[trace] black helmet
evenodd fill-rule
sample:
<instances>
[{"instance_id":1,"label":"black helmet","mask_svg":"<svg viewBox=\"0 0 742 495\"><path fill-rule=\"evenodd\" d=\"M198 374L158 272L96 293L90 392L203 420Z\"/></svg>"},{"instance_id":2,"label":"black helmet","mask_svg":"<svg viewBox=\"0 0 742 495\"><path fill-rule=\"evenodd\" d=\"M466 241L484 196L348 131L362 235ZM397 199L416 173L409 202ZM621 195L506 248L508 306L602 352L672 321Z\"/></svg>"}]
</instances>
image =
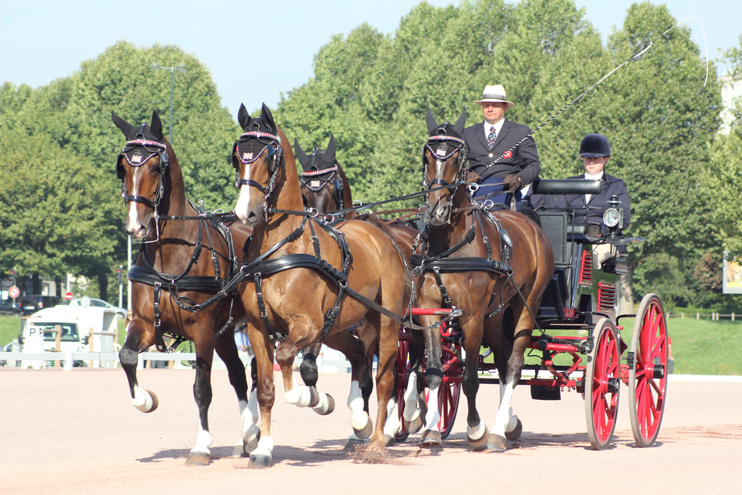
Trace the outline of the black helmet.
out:
<instances>
[{"instance_id":1,"label":"black helmet","mask_svg":"<svg viewBox=\"0 0 742 495\"><path fill-rule=\"evenodd\" d=\"M596 132L587 135L582 141L580 147L580 157L610 157L611 155L609 140L602 134Z\"/></svg>"}]
</instances>

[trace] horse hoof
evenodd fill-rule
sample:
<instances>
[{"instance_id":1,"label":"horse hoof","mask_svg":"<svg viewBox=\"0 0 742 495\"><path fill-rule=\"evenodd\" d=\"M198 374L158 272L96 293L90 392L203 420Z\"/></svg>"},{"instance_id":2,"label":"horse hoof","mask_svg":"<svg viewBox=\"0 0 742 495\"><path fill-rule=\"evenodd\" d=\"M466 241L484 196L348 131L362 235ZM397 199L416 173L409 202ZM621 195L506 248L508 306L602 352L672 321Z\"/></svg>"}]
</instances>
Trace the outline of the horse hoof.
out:
<instances>
[{"instance_id":1,"label":"horse hoof","mask_svg":"<svg viewBox=\"0 0 742 495\"><path fill-rule=\"evenodd\" d=\"M486 433L479 439L473 439L467 435L467 439L472 447L476 450L483 450L488 441L488 434Z\"/></svg>"},{"instance_id":2,"label":"horse hoof","mask_svg":"<svg viewBox=\"0 0 742 495\"><path fill-rule=\"evenodd\" d=\"M317 407L313 407L313 409L317 414L322 415L329 415L334 411L335 407L335 402L332 396L328 394L325 394L327 398L327 405L326 409L324 409L318 405Z\"/></svg>"},{"instance_id":3,"label":"horse hoof","mask_svg":"<svg viewBox=\"0 0 742 495\"><path fill-rule=\"evenodd\" d=\"M257 435L248 441L243 441L242 447L244 454L248 455L257 449L260 438L260 432L258 432Z\"/></svg>"},{"instance_id":4,"label":"horse hoof","mask_svg":"<svg viewBox=\"0 0 742 495\"><path fill-rule=\"evenodd\" d=\"M191 466L205 466L209 464L210 458L208 454L204 453L196 453L190 452L186 460L186 465Z\"/></svg>"},{"instance_id":5,"label":"horse hoof","mask_svg":"<svg viewBox=\"0 0 742 495\"><path fill-rule=\"evenodd\" d=\"M150 394L152 400L152 404L151 408L145 413L150 413L155 411L158 407L159 405L159 401L157 395L153 392L149 390L146 390L147 393Z\"/></svg>"},{"instance_id":6,"label":"horse hoof","mask_svg":"<svg viewBox=\"0 0 742 495\"><path fill-rule=\"evenodd\" d=\"M510 432L505 432L505 436L508 440L513 441L517 440L521 436L522 432L522 422L517 417L517 423L514 429Z\"/></svg>"},{"instance_id":7,"label":"horse hoof","mask_svg":"<svg viewBox=\"0 0 742 495\"><path fill-rule=\"evenodd\" d=\"M272 456L269 454L250 454L250 459L248 464L248 468L252 468L257 469L262 468L266 468L270 467L272 460Z\"/></svg>"},{"instance_id":8,"label":"horse hoof","mask_svg":"<svg viewBox=\"0 0 742 495\"><path fill-rule=\"evenodd\" d=\"M425 430L422 435L420 441L419 446L423 448L438 448L442 447L441 434L438 430Z\"/></svg>"},{"instance_id":9,"label":"horse hoof","mask_svg":"<svg viewBox=\"0 0 742 495\"><path fill-rule=\"evenodd\" d=\"M360 447L368 444L368 440L363 440L351 438L347 442L342 451L349 452L354 452Z\"/></svg>"},{"instance_id":10,"label":"horse hoof","mask_svg":"<svg viewBox=\"0 0 742 495\"><path fill-rule=\"evenodd\" d=\"M396 444L396 440L394 436L392 435L385 434L384 437L385 443L385 447L391 447L395 445Z\"/></svg>"},{"instance_id":11,"label":"horse hoof","mask_svg":"<svg viewBox=\"0 0 742 495\"><path fill-rule=\"evenodd\" d=\"M409 434L413 434L418 432L422 429L423 425L423 417L421 413L417 418L410 422L404 420L405 431Z\"/></svg>"},{"instance_id":12,"label":"horse hoof","mask_svg":"<svg viewBox=\"0 0 742 495\"><path fill-rule=\"evenodd\" d=\"M487 438L486 447L487 450L498 452L502 452L506 450L506 441L505 437L499 435L489 434L484 436Z\"/></svg>"},{"instance_id":13,"label":"horse hoof","mask_svg":"<svg viewBox=\"0 0 742 495\"><path fill-rule=\"evenodd\" d=\"M358 430L353 428L355 435L360 439L368 439L373 432L373 424L369 416L366 426L362 430Z\"/></svg>"}]
</instances>

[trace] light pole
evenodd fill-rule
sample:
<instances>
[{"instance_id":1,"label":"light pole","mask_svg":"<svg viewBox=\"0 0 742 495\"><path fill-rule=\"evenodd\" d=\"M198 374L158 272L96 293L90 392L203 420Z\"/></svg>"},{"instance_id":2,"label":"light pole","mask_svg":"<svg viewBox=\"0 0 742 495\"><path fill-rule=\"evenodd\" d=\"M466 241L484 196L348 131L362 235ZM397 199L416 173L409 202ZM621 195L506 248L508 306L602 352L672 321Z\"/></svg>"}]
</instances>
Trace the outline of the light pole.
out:
<instances>
[{"instance_id":1,"label":"light pole","mask_svg":"<svg viewBox=\"0 0 742 495\"><path fill-rule=\"evenodd\" d=\"M176 65L172 67L162 67L156 62L151 63L151 70L156 71L161 69L163 70L167 70L171 72L171 80L170 103L169 135L169 141L172 146L172 133L173 111L174 85L174 75L175 71L185 73L187 69L185 63L181 62Z\"/></svg>"}]
</instances>

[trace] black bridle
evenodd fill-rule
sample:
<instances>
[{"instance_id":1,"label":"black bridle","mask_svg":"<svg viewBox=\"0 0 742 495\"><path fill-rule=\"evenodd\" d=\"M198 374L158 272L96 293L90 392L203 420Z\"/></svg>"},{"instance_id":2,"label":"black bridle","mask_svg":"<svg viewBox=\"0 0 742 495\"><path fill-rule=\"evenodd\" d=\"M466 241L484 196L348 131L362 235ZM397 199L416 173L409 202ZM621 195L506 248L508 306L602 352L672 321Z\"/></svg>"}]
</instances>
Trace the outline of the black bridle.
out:
<instances>
[{"instance_id":1,"label":"black bridle","mask_svg":"<svg viewBox=\"0 0 742 495\"><path fill-rule=\"evenodd\" d=\"M345 208L344 201L344 190L342 178L340 176L337 164L325 169L304 171L301 174L301 186L305 187L314 193L318 193L331 181L332 181L336 203L336 210L342 210ZM311 165L314 165L317 153L320 149L315 149L311 156ZM330 174L326 179L319 178L320 176Z\"/></svg>"},{"instance_id":2,"label":"black bridle","mask_svg":"<svg viewBox=\"0 0 742 495\"><path fill-rule=\"evenodd\" d=\"M123 150L118 156L116 166L117 177L122 181L122 196L126 206L131 201L143 204L153 209L157 216L157 208L164 194L165 178L169 171L169 160L165 144L156 141L145 139L143 136L144 125L141 132L137 134L137 138L126 143ZM142 166L155 156L159 156L159 184L153 201L143 196L133 195L129 195L125 185L126 171L122 158L131 166L135 168ZM149 154L146 158L141 159L139 155L135 155L129 156L129 152L138 147L144 148Z\"/></svg>"},{"instance_id":3,"label":"black bridle","mask_svg":"<svg viewBox=\"0 0 742 495\"><path fill-rule=\"evenodd\" d=\"M439 134L429 136L428 140L424 146L422 152L422 162L423 188L429 189L436 185L445 186L450 186L448 182L442 179L436 178L429 182L426 173L427 160L425 156L426 148L436 159L444 162L456 153L459 153L457 164L458 169L457 171L456 182L460 182L464 179L466 171L465 165L467 161L467 149L465 141L460 138L446 134L445 135L447 123L438 128ZM449 144L453 149L447 153L440 148L434 149L435 145L443 142Z\"/></svg>"},{"instance_id":4,"label":"black bridle","mask_svg":"<svg viewBox=\"0 0 742 495\"><path fill-rule=\"evenodd\" d=\"M232 162L237 174L235 185L239 192L240 187L244 185L254 187L263 193L265 197L263 208L267 212L268 201L275 187L275 183L277 174L275 173L279 166L284 167L285 165L283 148L280 143L280 139L278 135L271 134L257 130L244 132L233 146L232 155ZM265 152L268 165L268 169L270 176L268 184L264 186L256 181L249 179L241 179L239 175L239 170L238 159L243 165L247 166L257 161ZM239 151L239 145L247 142L251 139L257 139L259 143L264 144L263 148L258 153L246 152L239 156L236 155Z\"/></svg>"}]
</instances>

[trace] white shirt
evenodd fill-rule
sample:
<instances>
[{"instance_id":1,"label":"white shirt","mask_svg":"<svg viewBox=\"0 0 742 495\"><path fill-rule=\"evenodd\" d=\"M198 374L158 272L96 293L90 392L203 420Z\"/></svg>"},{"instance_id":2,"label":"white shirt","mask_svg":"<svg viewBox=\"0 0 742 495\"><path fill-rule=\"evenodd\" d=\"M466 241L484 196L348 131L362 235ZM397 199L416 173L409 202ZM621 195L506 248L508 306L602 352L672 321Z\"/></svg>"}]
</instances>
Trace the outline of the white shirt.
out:
<instances>
[{"instance_id":1,"label":"white shirt","mask_svg":"<svg viewBox=\"0 0 742 495\"><path fill-rule=\"evenodd\" d=\"M604 172L602 171L598 174L594 174L596 175L585 173L584 175L584 179L587 180L599 180L603 178ZM585 199L586 205L590 200L592 196L591 194L585 194Z\"/></svg>"},{"instance_id":2,"label":"white shirt","mask_svg":"<svg viewBox=\"0 0 742 495\"><path fill-rule=\"evenodd\" d=\"M495 128L496 136L499 136L502 128L504 124L505 118L502 118L501 120L494 124L489 124L485 119L484 124L484 135L486 140L490 132L490 130L493 126Z\"/></svg>"}]
</instances>

